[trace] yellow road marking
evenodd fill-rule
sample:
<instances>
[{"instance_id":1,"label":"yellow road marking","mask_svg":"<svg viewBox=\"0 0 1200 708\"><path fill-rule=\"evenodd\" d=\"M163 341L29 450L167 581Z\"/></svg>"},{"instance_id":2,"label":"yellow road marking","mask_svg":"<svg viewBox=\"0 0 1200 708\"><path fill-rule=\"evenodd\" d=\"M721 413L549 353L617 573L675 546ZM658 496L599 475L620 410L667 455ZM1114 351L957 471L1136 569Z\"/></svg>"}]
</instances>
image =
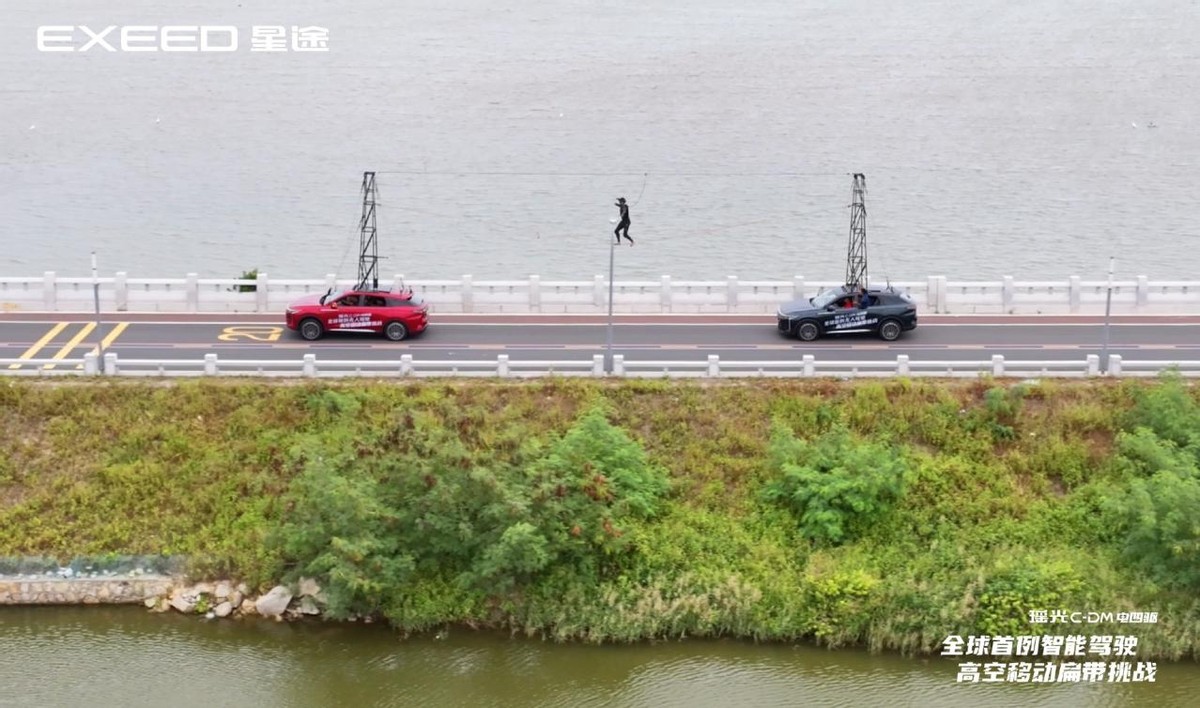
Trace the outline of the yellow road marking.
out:
<instances>
[{"instance_id":1,"label":"yellow road marking","mask_svg":"<svg viewBox=\"0 0 1200 708\"><path fill-rule=\"evenodd\" d=\"M93 347L89 353L98 355L101 348L109 348L112 344L124 331L130 324L126 322L117 323L112 331L102 339L101 345ZM75 369L82 369L84 364L78 364Z\"/></svg>"},{"instance_id":2,"label":"yellow road marking","mask_svg":"<svg viewBox=\"0 0 1200 708\"><path fill-rule=\"evenodd\" d=\"M50 331L21 355L17 358L24 360L31 359L64 329L68 326L69 322L60 322L53 327ZM9 369L19 369L22 364L10 364Z\"/></svg>"},{"instance_id":3,"label":"yellow road marking","mask_svg":"<svg viewBox=\"0 0 1200 708\"><path fill-rule=\"evenodd\" d=\"M254 341L273 342L278 340L284 328L272 326L228 326L218 337L219 341L231 342L239 338L249 339Z\"/></svg>"},{"instance_id":4,"label":"yellow road marking","mask_svg":"<svg viewBox=\"0 0 1200 708\"><path fill-rule=\"evenodd\" d=\"M62 360L85 339L96 326L94 322L86 324L76 336L74 337L55 354L51 358L55 360ZM42 368L47 369L53 368L55 364L47 364Z\"/></svg>"}]
</instances>

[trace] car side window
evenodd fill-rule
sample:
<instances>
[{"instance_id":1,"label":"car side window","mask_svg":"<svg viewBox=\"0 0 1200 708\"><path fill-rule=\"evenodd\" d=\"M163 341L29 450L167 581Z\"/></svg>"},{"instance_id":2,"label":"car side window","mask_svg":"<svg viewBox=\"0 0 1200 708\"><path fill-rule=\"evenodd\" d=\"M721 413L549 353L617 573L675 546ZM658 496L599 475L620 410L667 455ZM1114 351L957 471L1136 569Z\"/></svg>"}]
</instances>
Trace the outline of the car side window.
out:
<instances>
[{"instance_id":1,"label":"car side window","mask_svg":"<svg viewBox=\"0 0 1200 708\"><path fill-rule=\"evenodd\" d=\"M399 298L388 298L387 306L392 307L404 307L410 305L411 301Z\"/></svg>"},{"instance_id":2,"label":"car side window","mask_svg":"<svg viewBox=\"0 0 1200 708\"><path fill-rule=\"evenodd\" d=\"M376 296L366 296L365 299L366 300L365 305L368 307L381 307L385 306L385 302L384 298Z\"/></svg>"},{"instance_id":3,"label":"car side window","mask_svg":"<svg viewBox=\"0 0 1200 708\"><path fill-rule=\"evenodd\" d=\"M354 306L358 306L359 302L359 295L347 295L340 300L340 305L353 307Z\"/></svg>"}]
</instances>

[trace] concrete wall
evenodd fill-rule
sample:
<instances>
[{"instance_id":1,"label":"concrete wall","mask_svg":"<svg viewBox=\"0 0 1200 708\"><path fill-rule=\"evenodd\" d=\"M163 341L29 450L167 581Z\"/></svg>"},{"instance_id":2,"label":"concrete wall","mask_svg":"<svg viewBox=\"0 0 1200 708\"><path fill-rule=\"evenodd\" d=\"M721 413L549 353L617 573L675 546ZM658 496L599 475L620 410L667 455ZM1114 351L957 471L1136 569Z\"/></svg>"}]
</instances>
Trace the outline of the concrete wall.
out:
<instances>
[{"instance_id":1,"label":"concrete wall","mask_svg":"<svg viewBox=\"0 0 1200 708\"><path fill-rule=\"evenodd\" d=\"M167 593L172 585L171 578L151 578L147 577L123 578L71 578L73 579L50 578L38 579L0 578L0 605L38 605L127 604L143 603L146 599Z\"/></svg>"}]
</instances>

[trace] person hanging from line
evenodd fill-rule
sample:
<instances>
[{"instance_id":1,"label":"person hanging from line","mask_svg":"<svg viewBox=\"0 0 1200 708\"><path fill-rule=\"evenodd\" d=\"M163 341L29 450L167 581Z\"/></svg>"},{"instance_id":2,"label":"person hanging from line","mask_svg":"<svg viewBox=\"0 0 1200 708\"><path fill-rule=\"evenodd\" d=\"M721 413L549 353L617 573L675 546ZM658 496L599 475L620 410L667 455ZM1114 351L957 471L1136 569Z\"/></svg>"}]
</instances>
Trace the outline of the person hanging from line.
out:
<instances>
[{"instance_id":1,"label":"person hanging from line","mask_svg":"<svg viewBox=\"0 0 1200 708\"><path fill-rule=\"evenodd\" d=\"M619 209L620 219L614 232L616 239L617 246L621 243L622 230L625 239L629 240L630 244L634 246L634 240L628 235L628 230L631 223L629 215L629 208L624 197L620 197L615 204Z\"/></svg>"}]
</instances>

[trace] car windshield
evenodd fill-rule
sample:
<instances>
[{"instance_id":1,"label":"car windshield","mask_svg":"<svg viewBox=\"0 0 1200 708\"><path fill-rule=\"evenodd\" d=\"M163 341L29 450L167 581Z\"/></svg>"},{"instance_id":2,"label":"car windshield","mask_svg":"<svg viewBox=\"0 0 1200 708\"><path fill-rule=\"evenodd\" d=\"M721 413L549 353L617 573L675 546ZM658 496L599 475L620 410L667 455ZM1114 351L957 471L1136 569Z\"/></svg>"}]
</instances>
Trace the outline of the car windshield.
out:
<instances>
[{"instance_id":1,"label":"car windshield","mask_svg":"<svg viewBox=\"0 0 1200 708\"><path fill-rule=\"evenodd\" d=\"M823 291L812 299L812 303L815 308L821 309L833 303L835 300L843 295L842 290L833 289Z\"/></svg>"}]
</instances>

